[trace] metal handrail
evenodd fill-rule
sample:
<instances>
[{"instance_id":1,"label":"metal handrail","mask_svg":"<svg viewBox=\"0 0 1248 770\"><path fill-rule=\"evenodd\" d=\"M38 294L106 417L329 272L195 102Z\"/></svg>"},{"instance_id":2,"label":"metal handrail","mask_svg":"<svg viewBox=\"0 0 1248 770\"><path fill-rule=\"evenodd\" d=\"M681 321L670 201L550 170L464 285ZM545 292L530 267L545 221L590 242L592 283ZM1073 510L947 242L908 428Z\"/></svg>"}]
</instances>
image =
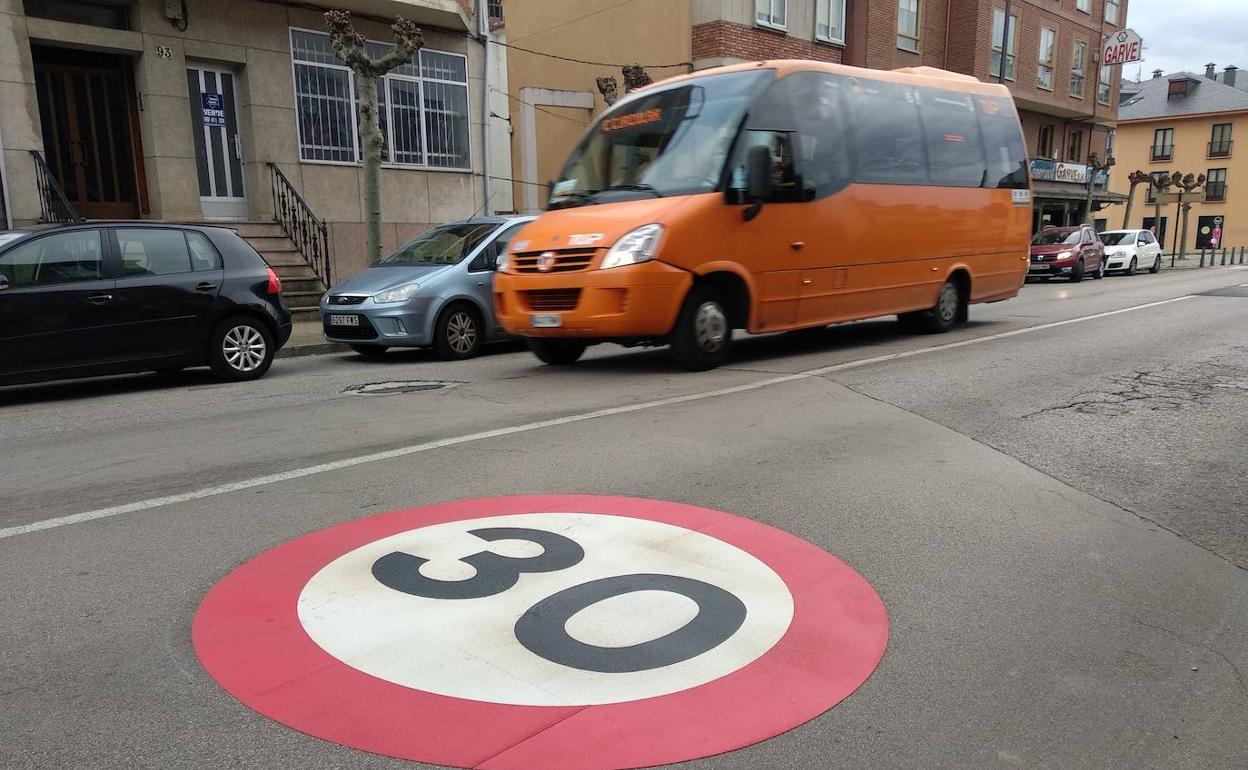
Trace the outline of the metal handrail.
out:
<instances>
[{"instance_id":1,"label":"metal handrail","mask_svg":"<svg viewBox=\"0 0 1248 770\"><path fill-rule=\"evenodd\" d=\"M40 222L64 224L85 221L64 192L54 174L38 150L30 150L36 169L36 180L41 206Z\"/></svg>"},{"instance_id":2,"label":"metal handrail","mask_svg":"<svg viewBox=\"0 0 1248 770\"><path fill-rule=\"evenodd\" d=\"M331 286L331 268L327 225L315 215L311 208L276 164L269 161L275 221L279 224L316 275L327 288Z\"/></svg>"},{"instance_id":3,"label":"metal handrail","mask_svg":"<svg viewBox=\"0 0 1248 770\"><path fill-rule=\"evenodd\" d=\"M1218 141L1210 142L1208 148L1207 157L1213 158L1230 157L1233 142L1229 140Z\"/></svg>"},{"instance_id":4,"label":"metal handrail","mask_svg":"<svg viewBox=\"0 0 1248 770\"><path fill-rule=\"evenodd\" d=\"M1162 146L1152 146L1150 149L1150 161L1170 161L1173 157L1174 145L1164 145Z\"/></svg>"},{"instance_id":5,"label":"metal handrail","mask_svg":"<svg viewBox=\"0 0 1248 770\"><path fill-rule=\"evenodd\" d=\"M1206 202L1224 202L1226 198L1227 182L1208 182L1205 189L1206 193L1205 198Z\"/></svg>"}]
</instances>

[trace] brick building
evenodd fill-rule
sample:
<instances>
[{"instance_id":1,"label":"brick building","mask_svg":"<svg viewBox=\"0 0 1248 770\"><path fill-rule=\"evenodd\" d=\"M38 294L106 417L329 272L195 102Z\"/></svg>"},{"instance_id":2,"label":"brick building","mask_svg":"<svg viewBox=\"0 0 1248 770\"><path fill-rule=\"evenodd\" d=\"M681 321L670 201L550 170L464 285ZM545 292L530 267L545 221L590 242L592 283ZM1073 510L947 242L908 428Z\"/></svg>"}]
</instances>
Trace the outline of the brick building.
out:
<instances>
[{"instance_id":1,"label":"brick building","mask_svg":"<svg viewBox=\"0 0 1248 770\"><path fill-rule=\"evenodd\" d=\"M695 68L768 58L808 58L880 69L927 65L972 75L986 81L1000 78L1013 92L1027 138L1036 195L1035 226L1080 222L1085 214L1090 152L1103 159L1112 152L1112 136L1117 120L1119 67L1100 68L1096 60L1103 38L1126 26L1127 0L1011 0L1009 42L1002 53L1006 0L692 0L692 54ZM1094 177L1094 209L1122 199L1108 190L1108 175L1102 172Z\"/></svg>"}]
</instances>

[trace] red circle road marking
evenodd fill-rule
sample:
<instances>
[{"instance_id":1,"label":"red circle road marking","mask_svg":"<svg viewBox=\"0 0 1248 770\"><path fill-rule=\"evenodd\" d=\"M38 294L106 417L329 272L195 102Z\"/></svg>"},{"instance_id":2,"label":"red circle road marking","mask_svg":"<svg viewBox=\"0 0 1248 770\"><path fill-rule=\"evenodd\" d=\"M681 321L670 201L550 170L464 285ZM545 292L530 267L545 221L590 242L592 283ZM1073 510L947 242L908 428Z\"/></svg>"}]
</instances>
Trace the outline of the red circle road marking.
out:
<instances>
[{"instance_id":1,"label":"red circle road marking","mask_svg":"<svg viewBox=\"0 0 1248 770\"><path fill-rule=\"evenodd\" d=\"M812 719L846 698L870 676L884 653L889 629L885 608L871 585L849 566L809 542L749 519L688 505L640 499L577 495L508 497L458 501L383 514L318 531L261 554L226 576L206 596L193 619L192 640L201 664L232 695L247 706L291 728L338 744L384 755L444 765L491 768L594 768L641 767L711 756L766 740ZM348 666L312 641L296 609L303 588L329 563L376 540L438 524L496 516L560 513L616 516L660 522L707 535L743 551L778 574L792 595L793 617L781 639L758 658L720 678L670 694L623 702L584 706L528 706L451 697L395 684Z\"/></svg>"}]
</instances>

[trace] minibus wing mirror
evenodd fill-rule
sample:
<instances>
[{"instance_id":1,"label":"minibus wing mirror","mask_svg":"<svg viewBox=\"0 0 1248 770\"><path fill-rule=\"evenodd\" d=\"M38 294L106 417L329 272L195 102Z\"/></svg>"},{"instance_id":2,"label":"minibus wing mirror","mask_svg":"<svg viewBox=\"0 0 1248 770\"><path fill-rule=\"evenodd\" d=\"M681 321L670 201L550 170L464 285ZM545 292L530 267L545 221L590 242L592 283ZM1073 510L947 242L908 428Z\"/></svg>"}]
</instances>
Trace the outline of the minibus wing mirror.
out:
<instances>
[{"instance_id":1,"label":"minibus wing mirror","mask_svg":"<svg viewBox=\"0 0 1248 770\"><path fill-rule=\"evenodd\" d=\"M758 145L750 148L747 155L747 191L752 205L744 211L744 217L747 222L755 218L761 209L763 204L771 195L773 191L772 176L772 159L770 150L767 146Z\"/></svg>"}]
</instances>

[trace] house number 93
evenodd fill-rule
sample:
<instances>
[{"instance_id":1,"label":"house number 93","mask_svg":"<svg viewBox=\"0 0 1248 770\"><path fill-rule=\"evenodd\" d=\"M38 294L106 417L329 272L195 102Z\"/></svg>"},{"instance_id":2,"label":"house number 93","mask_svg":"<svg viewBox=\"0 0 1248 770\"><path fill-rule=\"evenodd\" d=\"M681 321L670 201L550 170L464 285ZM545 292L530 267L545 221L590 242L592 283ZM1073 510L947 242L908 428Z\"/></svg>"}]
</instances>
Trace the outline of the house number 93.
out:
<instances>
[{"instance_id":1,"label":"house number 93","mask_svg":"<svg viewBox=\"0 0 1248 770\"><path fill-rule=\"evenodd\" d=\"M172 59L172 49L168 46L156 46L155 51L157 57L163 59Z\"/></svg>"}]
</instances>

